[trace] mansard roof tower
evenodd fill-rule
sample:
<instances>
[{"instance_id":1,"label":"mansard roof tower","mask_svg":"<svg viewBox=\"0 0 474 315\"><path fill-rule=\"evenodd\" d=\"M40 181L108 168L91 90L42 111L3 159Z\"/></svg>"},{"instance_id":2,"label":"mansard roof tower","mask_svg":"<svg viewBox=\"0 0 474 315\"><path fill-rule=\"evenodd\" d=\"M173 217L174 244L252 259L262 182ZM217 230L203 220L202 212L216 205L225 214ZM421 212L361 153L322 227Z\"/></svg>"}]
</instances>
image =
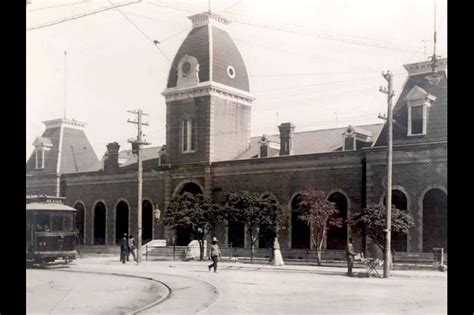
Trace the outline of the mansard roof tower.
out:
<instances>
[{"instance_id":1,"label":"mansard roof tower","mask_svg":"<svg viewBox=\"0 0 474 315\"><path fill-rule=\"evenodd\" d=\"M169 73L167 87L163 93L166 99L167 113L166 141L170 164L220 161L234 159L248 148L250 140L250 118L251 104L254 99L250 92L248 75L244 61L237 47L226 30L230 21L219 15L209 11L188 17L193 22L193 28L187 36L175 56Z\"/></svg>"}]
</instances>

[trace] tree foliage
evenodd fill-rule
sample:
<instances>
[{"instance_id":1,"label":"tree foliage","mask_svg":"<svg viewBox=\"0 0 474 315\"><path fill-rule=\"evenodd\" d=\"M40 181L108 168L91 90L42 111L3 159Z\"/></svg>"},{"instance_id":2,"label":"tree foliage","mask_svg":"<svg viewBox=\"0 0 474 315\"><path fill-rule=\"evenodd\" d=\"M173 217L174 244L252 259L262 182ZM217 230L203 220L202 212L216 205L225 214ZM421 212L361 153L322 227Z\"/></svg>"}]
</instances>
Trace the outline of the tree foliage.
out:
<instances>
[{"instance_id":1,"label":"tree foliage","mask_svg":"<svg viewBox=\"0 0 474 315\"><path fill-rule=\"evenodd\" d=\"M385 206L375 204L371 204L358 213L353 214L351 219L352 225L356 226L358 230L370 237L381 250L385 251L385 244L386 212ZM392 215L391 228L392 232L401 232L407 234L411 228L415 227L415 223L413 219L406 211L402 211L392 206L391 217Z\"/></svg>"},{"instance_id":2,"label":"tree foliage","mask_svg":"<svg viewBox=\"0 0 474 315\"><path fill-rule=\"evenodd\" d=\"M186 192L184 194L174 197L171 201L167 209L163 218L163 223L175 230L179 228L187 229L192 233L193 237L199 241L200 249L200 259L203 260L204 250L204 241L212 231L216 223L223 219L221 207L215 204L212 199L201 194L193 194Z\"/></svg>"},{"instance_id":3,"label":"tree foliage","mask_svg":"<svg viewBox=\"0 0 474 315\"><path fill-rule=\"evenodd\" d=\"M264 226L266 230L276 231L281 224L282 210L276 199L273 195L265 195L261 198L258 193L243 191L229 193L225 209L225 218L229 221L235 221L244 223L247 228L248 235L251 242L251 260L253 263L254 250L255 244L261 233L260 228Z\"/></svg>"},{"instance_id":4,"label":"tree foliage","mask_svg":"<svg viewBox=\"0 0 474 315\"><path fill-rule=\"evenodd\" d=\"M311 233L311 241L313 245L317 250L318 265L321 265L321 252L322 246L327 234L327 230L332 227L342 227L343 221L339 216L339 211L337 208L335 203L328 201L324 193L325 192L309 189L302 192L301 197L297 203L296 208L296 214L298 215L298 219L304 222L309 226Z\"/></svg>"}]
</instances>

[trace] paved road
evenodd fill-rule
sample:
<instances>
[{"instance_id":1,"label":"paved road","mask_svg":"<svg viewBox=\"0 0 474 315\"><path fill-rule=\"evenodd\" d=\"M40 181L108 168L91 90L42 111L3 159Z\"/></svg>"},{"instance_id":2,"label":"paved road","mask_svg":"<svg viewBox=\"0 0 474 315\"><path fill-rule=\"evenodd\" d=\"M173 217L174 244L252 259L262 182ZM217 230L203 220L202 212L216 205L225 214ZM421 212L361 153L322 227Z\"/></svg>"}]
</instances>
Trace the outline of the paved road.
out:
<instances>
[{"instance_id":1,"label":"paved road","mask_svg":"<svg viewBox=\"0 0 474 315\"><path fill-rule=\"evenodd\" d=\"M134 264L121 265L115 258L109 257L85 258L77 260L68 269L72 271L115 273L149 277L165 282L173 292L167 299L139 314L192 314L196 313L207 314L427 314L447 314L447 274L433 271L393 271L391 279L361 278L349 278L344 275L345 269L325 267L295 266L274 267L266 265L253 265L234 263L221 263L218 273L208 272L207 267L208 262L165 262L161 261L145 262L138 266Z\"/></svg>"},{"instance_id":2,"label":"paved road","mask_svg":"<svg viewBox=\"0 0 474 315\"><path fill-rule=\"evenodd\" d=\"M28 269L27 274L27 314L126 314L140 308L168 295L168 290L164 285L157 282L139 278L100 274L71 272L58 269L45 270L41 269Z\"/></svg>"}]
</instances>

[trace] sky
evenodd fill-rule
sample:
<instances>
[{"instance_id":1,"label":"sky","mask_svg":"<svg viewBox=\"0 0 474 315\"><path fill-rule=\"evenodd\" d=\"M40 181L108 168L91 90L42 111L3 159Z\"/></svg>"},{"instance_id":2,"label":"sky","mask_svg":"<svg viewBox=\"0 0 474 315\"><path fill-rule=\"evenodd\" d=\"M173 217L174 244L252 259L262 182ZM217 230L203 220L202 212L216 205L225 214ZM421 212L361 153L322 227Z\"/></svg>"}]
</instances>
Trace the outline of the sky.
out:
<instances>
[{"instance_id":1,"label":"sky","mask_svg":"<svg viewBox=\"0 0 474 315\"><path fill-rule=\"evenodd\" d=\"M379 87L387 84L381 72L389 70L394 74L394 90L396 100L408 75L402 65L427 60L433 53L433 38L436 2L437 55L447 58L447 1L435 0L285 0L210 0L211 10L231 20L228 31L240 50L249 73L251 93L256 97L251 109L251 135L278 134L278 123L291 122L296 125L295 132L384 122L377 117L387 111L386 95L379 92ZM145 119L149 124L144 130L146 140L153 146L165 145L166 105L162 93L166 86L171 61L191 28L191 22L187 16L209 10L209 0L125 0L103 1L96 0L74 1L33 0L26 6L27 24L26 141L27 159L34 150L32 142L45 131L43 121L65 117L86 123L86 133L98 157L102 157L106 150L106 144L117 140L122 149L130 149L129 139L136 137L136 126L126 122L134 116L126 111L140 108L149 115ZM153 44L153 40L161 41L158 47ZM112 4L124 6L112 8Z\"/></svg>"}]
</instances>

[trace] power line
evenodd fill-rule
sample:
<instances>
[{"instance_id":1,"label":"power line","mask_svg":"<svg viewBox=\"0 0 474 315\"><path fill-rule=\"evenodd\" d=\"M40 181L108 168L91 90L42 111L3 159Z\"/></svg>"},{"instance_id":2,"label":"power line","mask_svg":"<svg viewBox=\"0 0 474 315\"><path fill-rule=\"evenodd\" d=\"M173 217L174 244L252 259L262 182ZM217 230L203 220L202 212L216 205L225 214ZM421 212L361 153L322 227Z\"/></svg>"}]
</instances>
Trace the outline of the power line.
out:
<instances>
[{"instance_id":1,"label":"power line","mask_svg":"<svg viewBox=\"0 0 474 315\"><path fill-rule=\"evenodd\" d=\"M126 15L118 8L116 6L117 11L119 11L125 19L131 23L135 28L153 44L161 53L166 59L170 64L171 62L171 61L160 47L157 45L156 44L157 41L153 39L149 36L142 30ZM109 0L109 3L113 4L111 0Z\"/></svg>"},{"instance_id":2,"label":"power line","mask_svg":"<svg viewBox=\"0 0 474 315\"><path fill-rule=\"evenodd\" d=\"M133 2L129 2L124 4L114 5L110 7L107 7L96 10L86 12L79 15L61 19L37 25L27 28L27 31L30 31L47 27L52 26L70 21L92 15L107 11L118 7L121 7L133 4L139 3L143 0L137 0Z\"/></svg>"},{"instance_id":3,"label":"power line","mask_svg":"<svg viewBox=\"0 0 474 315\"><path fill-rule=\"evenodd\" d=\"M71 6L79 4L82 4L88 2L85 0L83 1L82 1L71 3L55 5L46 7L36 8L28 10L26 11L29 12L38 11L48 9L60 7Z\"/></svg>"}]
</instances>

